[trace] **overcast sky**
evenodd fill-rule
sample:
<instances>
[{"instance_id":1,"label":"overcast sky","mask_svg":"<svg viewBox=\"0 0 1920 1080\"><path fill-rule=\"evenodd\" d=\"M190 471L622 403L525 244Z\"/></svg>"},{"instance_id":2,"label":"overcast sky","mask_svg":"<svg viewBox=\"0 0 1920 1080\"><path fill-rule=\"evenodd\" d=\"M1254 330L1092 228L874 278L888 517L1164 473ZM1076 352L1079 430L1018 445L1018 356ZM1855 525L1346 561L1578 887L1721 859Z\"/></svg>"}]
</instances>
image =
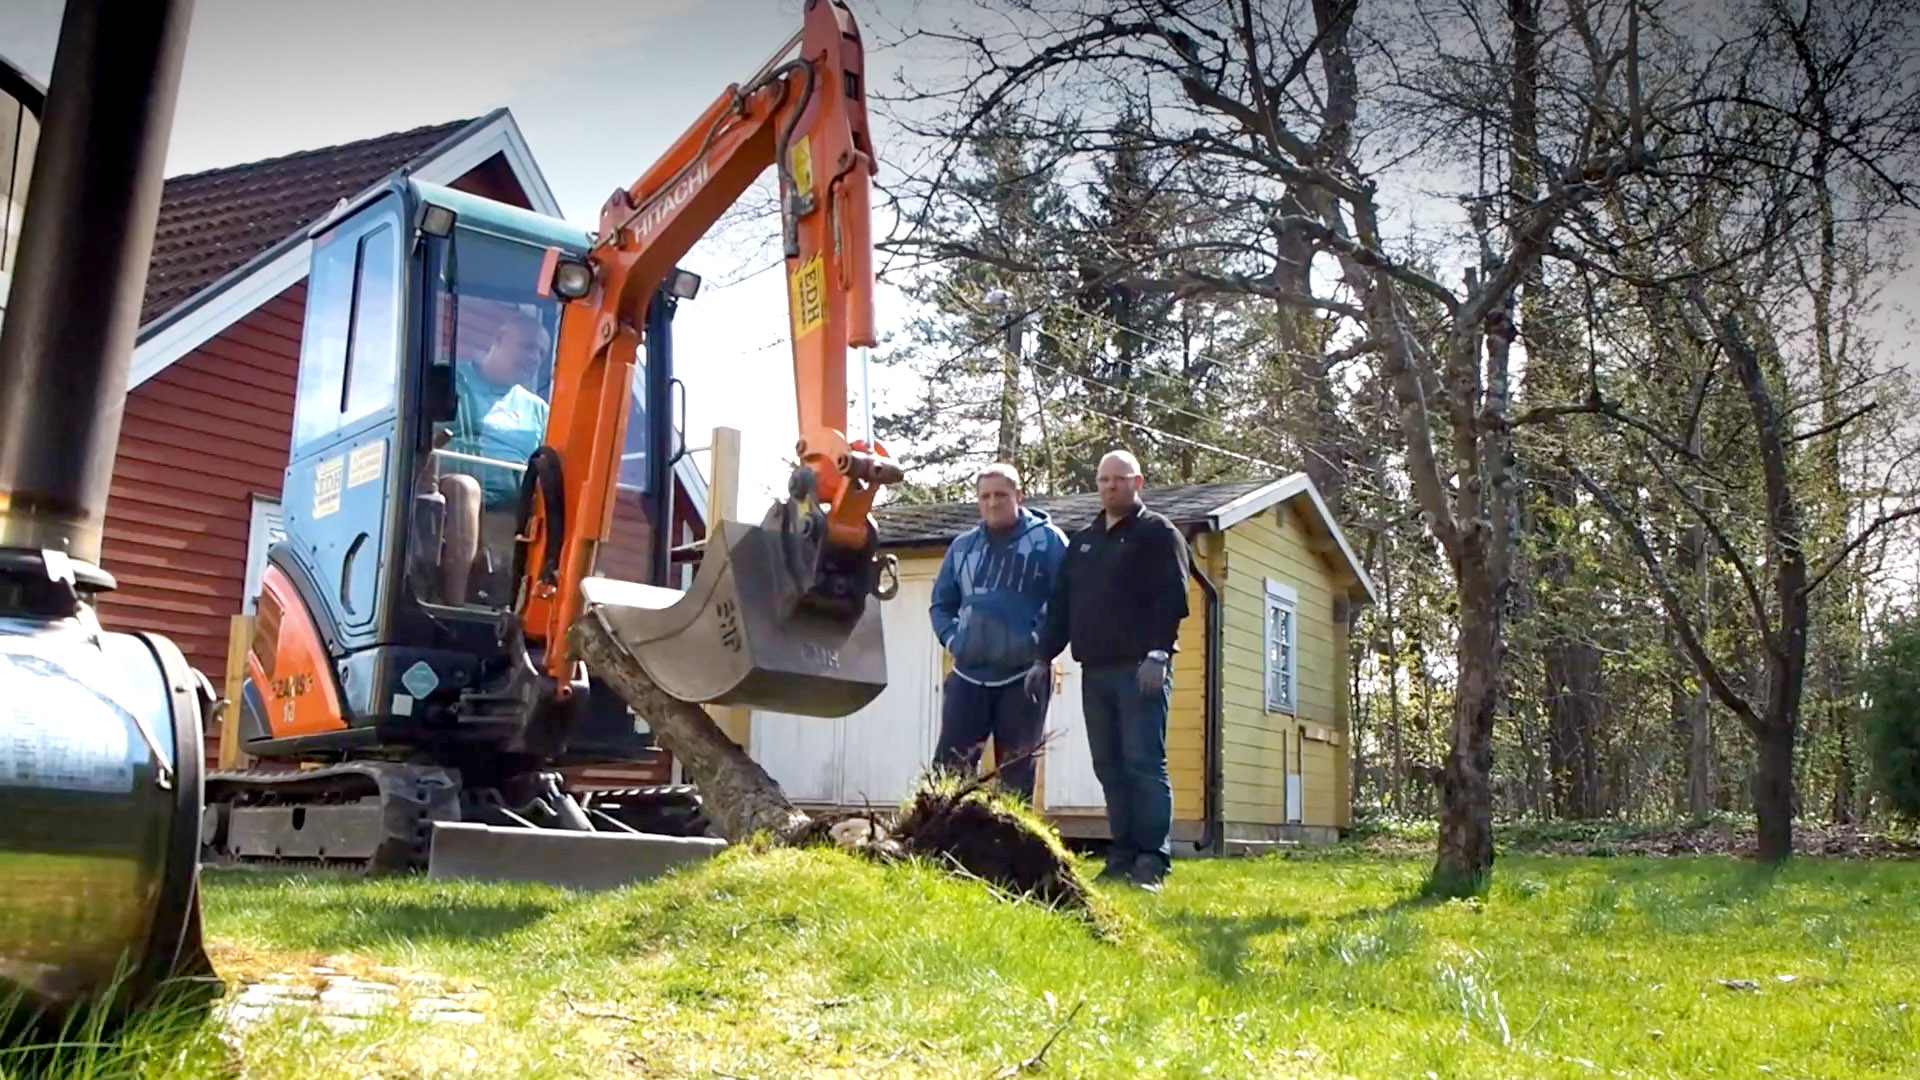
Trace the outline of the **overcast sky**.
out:
<instances>
[{"instance_id":1,"label":"overcast sky","mask_svg":"<svg viewBox=\"0 0 1920 1080\"><path fill-rule=\"evenodd\" d=\"M607 193L636 179L729 83L746 77L801 24L798 0L197 0L168 162L170 176L511 108L568 220L591 227ZM737 232L702 243L683 263L708 279L700 299L681 308L676 344L678 373L688 385L688 441L701 446L716 423L744 431L742 516L757 519L766 500L783 491L795 431L784 275L766 271L726 288L721 284L776 261ZM0 0L0 52L44 80L63 0ZM880 45L893 21L936 14L943 0L862 0L856 9L867 31L869 73L879 87L908 60L925 76L926 59L891 55ZM906 310L897 294L881 290L880 333L900 327ZM1903 313L1885 312L1879 321L1897 355L1907 352ZM875 371L881 406L918 388ZM906 149L889 141L883 117L874 116L882 166ZM1887 298L1911 309L1916 282L1911 272L1897 281ZM859 391L857 357L848 381ZM858 404L850 427L861 433Z\"/></svg>"}]
</instances>

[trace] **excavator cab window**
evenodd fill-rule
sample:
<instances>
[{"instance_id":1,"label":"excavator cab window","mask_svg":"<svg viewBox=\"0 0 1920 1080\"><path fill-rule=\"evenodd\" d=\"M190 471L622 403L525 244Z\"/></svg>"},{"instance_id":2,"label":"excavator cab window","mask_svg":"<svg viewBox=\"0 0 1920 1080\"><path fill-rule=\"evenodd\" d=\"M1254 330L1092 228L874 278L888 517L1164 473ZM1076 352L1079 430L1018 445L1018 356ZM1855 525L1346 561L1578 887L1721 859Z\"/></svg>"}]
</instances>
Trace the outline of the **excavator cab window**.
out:
<instances>
[{"instance_id":1,"label":"excavator cab window","mask_svg":"<svg viewBox=\"0 0 1920 1080\"><path fill-rule=\"evenodd\" d=\"M433 305L441 331L451 337L440 345L453 364L453 417L433 424L432 448L416 482L416 505L433 505L442 517L433 545L438 557L413 563L413 588L418 598L438 605L498 610L512 605L511 567L519 493L528 458L543 443L551 399L559 310L556 300L538 295L535 289L544 249L462 224L452 234L453 269L434 285Z\"/></svg>"}]
</instances>

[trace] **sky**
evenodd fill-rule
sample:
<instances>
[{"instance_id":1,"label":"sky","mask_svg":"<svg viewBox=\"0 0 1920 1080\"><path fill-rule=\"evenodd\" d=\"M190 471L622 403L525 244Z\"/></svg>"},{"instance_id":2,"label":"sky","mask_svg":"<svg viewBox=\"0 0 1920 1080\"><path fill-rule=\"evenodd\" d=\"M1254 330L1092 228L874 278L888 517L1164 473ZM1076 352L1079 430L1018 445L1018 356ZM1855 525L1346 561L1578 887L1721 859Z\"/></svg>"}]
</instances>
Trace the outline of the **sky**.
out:
<instances>
[{"instance_id":1,"label":"sky","mask_svg":"<svg viewBox=\"0 0 1920 1080\"><path fill-rule=\"evenodd\" d=\"M606 194L639 176L729 83L745 78L802 23L800 0L254 0L196 0L167 166L171 176L510 108L568 220L591 228ZM681 307L676 330L676 371L687 385L687 442L704 447L713 425L743 430L741 516L754 520L784 489L796 432L783 274L772 271L774 223L765 220L705 241L682 263L707 279L699 299ZM42 78L50 67L61 0L0 0L0 51ZM942 0L859 0L855 9L866 31L869 72L877 85L903 65L924 76L925 58L890 54L882 44L891 21L933 13ZM878 409L918 390L905 370L872 369ZM908 307L897 292L883 286L877 299L880 335L903 326ZM1889 295L1909 310L1920 306L1920 275L1911 270L1896 280ZM874 119L884 181L890 150L905 157L877 111ZM1881 326L1898 354L1908 342L1901 315L1889 311ZM849 384L861 386L859 357L850 357ZM854 404L850 435L862 434L860 404Z\"/></svg>"},{"instance_id":2,"label":"sky","mask_svg":"<svg viewBox=\"0 0 1920 1080\"><path fill-rule=\"evenodd\" d=\"M636 180L729 84L746 78L803 23L798 0L196 0L166 168L169 177L510 108L567 220L592 228L607 194ZM741 517L758 521L768 500L784 494L796 433L784 274L770 271L721 287L777 260L749 223L699 245L681 265L703 275L707 284L676 318L676 372L687 385L687 442L703 448L716 424L743 430ZM60 0L0 0L0 49L31 71L50 62ZM881 334L905 309L889 290L880 299ZM886 62L868 29L870 72ZM850 357L849 385L861 386L858 355ZM850 435L860 435L862 408L855 404ZM777 223L756 223L770 240Z\"/></svg>"}]
</instances>

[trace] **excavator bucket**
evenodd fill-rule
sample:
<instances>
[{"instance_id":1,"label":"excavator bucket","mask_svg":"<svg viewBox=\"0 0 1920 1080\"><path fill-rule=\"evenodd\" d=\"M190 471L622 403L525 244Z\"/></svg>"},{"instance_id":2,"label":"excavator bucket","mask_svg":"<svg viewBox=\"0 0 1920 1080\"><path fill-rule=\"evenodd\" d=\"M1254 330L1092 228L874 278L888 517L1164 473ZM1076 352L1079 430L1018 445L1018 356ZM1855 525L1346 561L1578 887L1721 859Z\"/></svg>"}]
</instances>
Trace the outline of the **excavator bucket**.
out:
<instances>
[{"instance_id":1,"label":"excavator bucket","mask_svg":"<svg viewBox=\"0 0 1920 1080\"><path fill-rule=\"evenodd\" d=\"M834 717L850 714L870 702L886 687L886 669L879 602L869 597L857 616L842 616L803 607L783 612L783 584L792 580L790 545L779 529L721 520L709 540L691 589L685 592L605 578L588 578L581 585L587 617L597 618L628 651L657 686L672 697L692 703L747 706L800 715Z\"/></svg>"}]
</instances>

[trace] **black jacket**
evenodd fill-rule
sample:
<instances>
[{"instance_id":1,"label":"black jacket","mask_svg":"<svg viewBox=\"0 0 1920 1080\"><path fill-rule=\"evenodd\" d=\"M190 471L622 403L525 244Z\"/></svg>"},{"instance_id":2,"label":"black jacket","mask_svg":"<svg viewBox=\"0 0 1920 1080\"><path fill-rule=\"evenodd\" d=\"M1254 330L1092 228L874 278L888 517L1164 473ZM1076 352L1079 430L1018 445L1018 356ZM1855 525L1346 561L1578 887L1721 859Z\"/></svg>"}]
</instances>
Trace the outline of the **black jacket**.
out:
<instances>
[{"instance_id":1,"label":"black jacket","mask_svg":"<svg viewBox=\"0 0 1920 1080\"><path fill-rule=\"evenodd\" d=\"M1184 538L1168 517L1141 506L1108 530L1103 511L1093 521L1069 536L1066 562L1048 603L1047 620L1041 635L1041 656L1051 661L1070 644L1077 660L1084 665L1138 664L1150 650L1176 651L1179 624L1189 613L1187 582L1190 555Z\"/></svg>"}]
</instances>

